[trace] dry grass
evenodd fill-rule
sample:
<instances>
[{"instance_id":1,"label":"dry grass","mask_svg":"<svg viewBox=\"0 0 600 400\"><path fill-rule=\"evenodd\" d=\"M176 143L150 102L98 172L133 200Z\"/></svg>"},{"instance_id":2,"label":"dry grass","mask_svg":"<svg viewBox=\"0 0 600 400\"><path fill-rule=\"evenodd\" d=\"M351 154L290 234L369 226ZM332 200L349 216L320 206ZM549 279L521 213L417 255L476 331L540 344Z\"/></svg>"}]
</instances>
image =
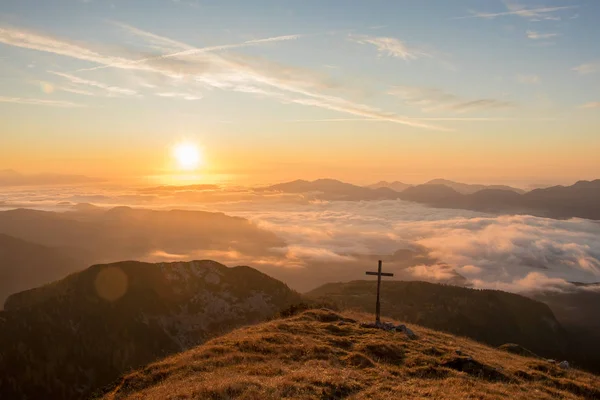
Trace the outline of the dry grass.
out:
<instances>
[{"instance_id":1,"label":"dry grass","mask_svg":"<svg viewBox=\"0 0 600 400\"><path fill-rule=\"evenodd\" d=\"M308 310L298 315L238 330L181 354L173 356L126 376L103 399L215 399L378 399L399 398L422 399L495 399L499 398L522 399L600 399L600 377L576 370L563 370L545 361L497 350L470 340L411 325L419 336L418 340L410 340L403 334L359 327L358 321L370 320L372 316L366 314L336 313L329 310Z\"/></svg>"}]
</instances>

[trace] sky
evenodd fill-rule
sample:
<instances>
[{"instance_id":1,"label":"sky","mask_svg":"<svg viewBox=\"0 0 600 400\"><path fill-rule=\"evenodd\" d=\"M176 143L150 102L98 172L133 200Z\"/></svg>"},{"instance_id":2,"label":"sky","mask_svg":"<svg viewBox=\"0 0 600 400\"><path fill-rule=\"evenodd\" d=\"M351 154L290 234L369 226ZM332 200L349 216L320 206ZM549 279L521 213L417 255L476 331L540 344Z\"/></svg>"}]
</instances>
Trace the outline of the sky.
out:
<instances>
[{"instance_id":1,"label":"sky","mask_svg":"<svg viewBox=\"0 0 600 400\"><path fill-rule=\"evenodd\" d=\"M111 179L169 182L228 182L250 184L327 177L363 184L385 179L419 183L437 177L467 182L502 183L524 186L539 183L568 183L600 176L600 3L596 0L487 0L307 1L111 0L1 0L0 15L0 168L27 173L80 174ZM182 142L198 147L203 161L193 170L183 170L172 153Z\"/></svg>"}]
</instances>

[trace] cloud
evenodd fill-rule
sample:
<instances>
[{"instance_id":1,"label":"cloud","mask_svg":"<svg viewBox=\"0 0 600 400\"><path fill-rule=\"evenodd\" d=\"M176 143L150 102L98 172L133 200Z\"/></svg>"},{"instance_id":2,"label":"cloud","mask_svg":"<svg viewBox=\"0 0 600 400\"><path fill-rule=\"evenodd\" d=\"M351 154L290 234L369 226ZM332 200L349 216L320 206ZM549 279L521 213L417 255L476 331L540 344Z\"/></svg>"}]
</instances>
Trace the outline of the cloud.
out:
<instances>
[{"instance_id":1,"label":"cloud","mask_svg":"<svg viewBox=\"0 0 600 400\"><path fill-rule=\"evenodd\" d=\"M31 98L8 97L0 96L0 102L9 103L29 105L35 105L57 107L68 108L83 107L83 105L78 104L68 101Z\"/></svg>"},{"instance_id":2,"label":"cloud","mask_svg":"<svg viewBox=\"0 0 600 400\"><path fill-rule=\"evenodd\" d=\"M12 46L51 53L86 61L102 64L122 62L127 61L121 58L106 56L100 54L83 46L48 35L39 34L21 29L0 27L0 43Z\"/></svg>"},{"instance_id":3,"label":"cloud","mask_svg":"<svg viewBox=\"0 0 600 400\"><path fill-rule=\"evenodd\" d=\"M580 219L558 220L528 216L493 215L463 210L435 209L405 201L329 202L312 202L307 195L262 195L247 189L214 187L151 188L143 192L125 187L119 189L113 185L106 188L72 187L29 189L5 191L0 198L5 207L21 206L65 210L61 202L89 201L112 206L123 205L161 209L181 208L223 212L230 215L246 218L262 228L277 235L285 245L264 253L258 253L237 243L232 243L233 248L199 249L193 241L155 249L147 255L149 260L211 258L233 265L251 265L281 279L299 290L308 290L328 281L344 281L364 278L364 270L383 258L385 269L396 274L395 279L426 280L521 292L535 290L560 290L573 287L570 282L600 282L600 222ZM147 192L152 196L140 196Z\"/></svg>"},{"instance_id":4,"label":"cloud","mask_svg":"<svg viewBox=\"0 0 600 400\"><path fill-rule=\"evenodd\" d=\"M505 1L506 11L498 12L481 12L469 10L470 15L453 18L457 19L473 18L494 19L500 17L515 16L528 19L532 21L547 20L560 20L560 17L556 15L557 12L565 10L577 8L579 6L544 6L528 8L528 7L515 2Z\"/></svg>"},{"instance_id":5,"label":"cloud","mask_svg":"<svg viewBox=\"0 0 600 400\"><path fill-rule=\"evenodd\" d=\"M582 75L585 75L595 73L600 71L600 62L594 62L590 63L585 63L571 69Z\"/></svg>"},{"instance_id":6,"label":"cloud","mask_svg":"<svg viewBox=\"0 0 600 400\"><path fill-rule=\"evenodd\" d=\"M134 60L131 60L127 63L131 66L165 59L186 57L204 53L214 52L238 48L252 46L265 43L269 43L282 41L295 40L304 36L299 34L287 35L250 40L235 44L229 44L203 47L198 48L133 27L129 25L118 22L111 22L114 24L126 30L130 33L144 38L148 40L161 50L180 50L167 54ZM122 61L117 63L105 65L86 69L79 70L78 72L89 71L106 68L123 67Z\"/></svg>"},{"instance_id":7,"label":"cloud","mask_svg":"<svg viewBox=\"0 0 600 400\"><path fill-rule=\"evenodd\" d=\"M0 42L15 46L53 53L96 63L101 67L108 67L133 71L151 72L164 78L171 83L185 83L189 86L230 91L264 96L283 103L306 105L353 115L419 128L448 131L449 129L387 112L374 107L352 101L331 92L336 89L325 79L313 72L265 61L257 58L215 54L214 50L227 47L198 48L134 28L131 32L156 44L164 44L171 47L180 47L180 52L136 60L104 55L99 52L71 43L51 37L18 30L0 28ZM87 84L117 93L120 89L113 86L63 73L64 76L83 85ZM252 45L276 41L296 39L298 35L283 36L245 41L242 45ZM127 88L122 94L132 94Z\"/></svg>"},{"instance_id":8,"label":"cloud","mask_svg":"<svg viewBox=\"0 0 600 400\"><path fill-rule=\"evenodd\" d=\"M442 121L465 122L487 122L508 121L523 120L523 118L514 118L492 117L432 117L428 118L413 118L413 120L422 121ZM301 119L278 121L279 122L302 123L334 122L386 122L378 119L368 118L329 118L327 119ZM533 118L532 120L553 120L549 118L540 118L542 119Z\"/></svg>"},{"instance_id":9,"label":"cloud","mask_svg":"<svg viewBox=\"0 0 600 400\"><path fill-rule=\"evenodd\" d=\"M453 268L447 265L443 264L435 264L433 265L419 265L407 268L407 271L411 273L413 277L419 280L431 281L436 282L446 282L456 277L457 274Z\"/></svg>"},{"instance_id":10,"label":"cloud","mask_svg":"<svg viewBox=\"0 0 600 400\"><path fill-rule=\"evenodd\" d=\"M559 36L559 34L557 33L541 33L534 31L528 30L526 33L528 38L533 40L546 39Z\"/></svg>"},{"instance_id":11,"label":"cloud","mask_svg":"<svg viewBox=\"0 0 600 400\"><path fill-rule=\"evenodd\" d=\"M227 211L251 219L282 237L288 243L298 246L327 249L340 255L359 254L393 254L397 249L412 247L427 249L429 256L438 261L430 264L419 263L404 269L405 276L440 281L462 275L472 279L472 283L478 287L496 288L503 285L513 291L544 287L570 281L594 282L600 279L600 223L578 219L562 221L526 216L494 216L458 210L436 210L406 202L382 201L361 203L343 202L297 205L292 208L267 211L255 209L241 212Z\"/></svg>"},{"instance_id":12,"label":"cloud","mask_svg":"<svg viewBox=\"0 0 600 400\"><path fill-rule=\"evenodd\" d=\"M75 76L70 74L58 72L50 72L56 75L69 80L72 84L92 87L100 89L108 93L109 96L134 96L138 94L135 90L123 88L106 84L96 81Z\"/></svg>"},{"instance_id":13,"label":"cloud","mask_svg":"<svg viewBox=\"0 0 600 400\"><path fill-rule=\"evenodd\" d=\"M540 272L530 272L525 277L513 280L512 282L487 282L477 279L472 280L472 287L484 289L493 289L519 293L520 292L551 291L560 292L569 291L574 289L574 285L562 278L551 278Z\"/></svg>"},{"instance_id":14,"label":"cloud","mask_svg":"<svg viewBox=\"0 0 600 400\"><path fill-rule=\"evenodd\" d=\"M432 88L405 86L395 86L387 93L400 98L407 104L419 108L423 111L452 111L458 113L465 113L485 110L504 109L514 108L515 104L509 101L488 98L478 99L464 99L450 93L445 92L439 89Z\"/></svg>"},{"instance_id":15,"label":"cloud","mask_svg":"<svg viewBox=\"0 0 600 400\"><path fill-rule=\"evenodd\" d=\"M350 40L360 44L369 44L376 47L380 55L386 55L392 57L401 58L405 60L414 60L425 57L430 57L432 56L422 50L408 45L398 39L389 37L377 37L362 35L350 35Z\"/></svg>"},{"instance_id":16,"label":"cloud","mask_svg":"<svg viewBox=\"0 0 600 400\"><path fill-rule=\"evenodd\" d=\"M537 75L534 74L530 75L524 75L520 74L517 76L517 80L519 83L526 84L531 84L533 85L538 84L541 82L541 78Z\"/></svg>"},{"instance_id":17,"label":"cloud","mask_svg":"<svg viewBox=\"0 0 600 400\"><path fill-rule=\"evenodd\" d=\"M581 108L593 109L600 108L600 102L591 102L581 105Z\"/></svg>"},{"instance_id":18,"label":"cloud","mask_svg":"<svg viewBox=\"0 0 600 400\"><path fill-rule=\"evenodd\" d=\"M158 92L155 96L170 98L180 98L186 100L197 100L202 99L202 96L197 94L186 93L182 92Z\"/></svg>"}]
</instances>

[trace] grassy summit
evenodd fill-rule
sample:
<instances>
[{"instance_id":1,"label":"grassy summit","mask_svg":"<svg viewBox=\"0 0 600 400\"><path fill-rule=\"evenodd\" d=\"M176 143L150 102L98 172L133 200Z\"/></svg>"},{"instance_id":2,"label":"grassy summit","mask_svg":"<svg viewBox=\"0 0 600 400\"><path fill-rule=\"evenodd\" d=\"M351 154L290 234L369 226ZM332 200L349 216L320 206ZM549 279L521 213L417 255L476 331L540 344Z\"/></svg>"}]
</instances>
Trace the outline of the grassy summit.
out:
<instances>
[{"instance_id":1,"label":"grassy summit","mask_svg":"<svg viewBox=\"0 0 600 400\"><path fill-rule=\"evenodd\" d=\"M358 321L372 319L372 315L351 313L340 314L323 309L306 311L294 316L236 330L183 353L170 357L127 375L99 397L105 400L136 399L293 399L383 399L394 398L495 399L499 398L522 399L560 399L600 398L600 377L573 369L565 370L544 360L522 356L495 349L471 340L411 325L420 338L411 341L403 334L361 327Z\"/></svg>"}]
</instances>

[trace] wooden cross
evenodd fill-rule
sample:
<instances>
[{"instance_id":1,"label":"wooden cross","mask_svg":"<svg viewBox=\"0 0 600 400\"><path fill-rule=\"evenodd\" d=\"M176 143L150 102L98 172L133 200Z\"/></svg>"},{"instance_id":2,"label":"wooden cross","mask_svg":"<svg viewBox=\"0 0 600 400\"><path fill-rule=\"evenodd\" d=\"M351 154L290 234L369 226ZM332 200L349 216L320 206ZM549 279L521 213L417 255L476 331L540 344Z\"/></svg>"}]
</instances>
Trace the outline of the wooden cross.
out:
<instances>
[{"instance_id":1,"label":"wooden cross","mask_svg":"<svg viewBox=\"0 0 600 400\"><path fill-rule=\"evenodd\" d=\"M378 262L378 271L376 272L367 271L365 275L375 275L378 277L377 284L377 290L376 313L376 323L380 323L380 293L381 277L383 276L387 276L391 277L395 275L392 273L383 273L382 270L382 262L380 259Z\"/></svg>"}]
</instances>

